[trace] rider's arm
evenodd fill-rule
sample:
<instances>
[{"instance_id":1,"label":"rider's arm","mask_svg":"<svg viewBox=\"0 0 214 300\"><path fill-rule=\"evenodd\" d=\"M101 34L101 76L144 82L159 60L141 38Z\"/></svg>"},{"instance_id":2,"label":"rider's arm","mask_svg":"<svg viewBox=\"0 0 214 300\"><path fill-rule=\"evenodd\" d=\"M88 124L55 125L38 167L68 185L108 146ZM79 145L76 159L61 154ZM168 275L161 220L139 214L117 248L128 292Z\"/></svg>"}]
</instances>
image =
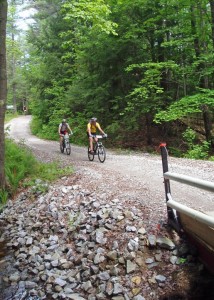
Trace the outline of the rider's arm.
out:
<instances>
[{"instance_id":1,"label":"rider's arm","mask_svg":"<svg viewBox=\"0 0 214 300\"><path fill-rule=\"evenodd\" d=\"M105 133L100 126L99 122L98 124L97 122L97 127L100 132L104 135L105 135Z\"/></svg>"},{"instance_id":2,"label":"rider's arm","mask_svg":"<svg viewBox=\"0 0 214 300\"><path fill-rule=\"evenodd\" d=\"M105 135L105 133L101 128L100 130L103 135Z\"/></svg>"},{"instance_id":3,"label":"rider's arm","mask_svg":"<svg viewBox=\"0 0 214 300\"><path fill-rule=\"evenodd\" d=\"M58 132L60 136L61 133L61 123L58 128Z\"/></svg>"},{"instance_id":4,"label":"rider's arm","mask_svg":"<svg viewBox=\"0 0 214 300\"><path fill-rule=\"evenodd\" d=\"M69 125L70 124L67 124L67 128L68 128L71 134L72 134L72 131Z\"/></svg>"},{"instance_id":5,"label":"rider's arm","mask_svg":"<svg viewBox=\"0 0 214 300\"><path fill-rule=\"evenodd\" d=\"M87 128L88 135L91 136L91 125L92 124L88 123Z\"/></svg>"}]
</instances>

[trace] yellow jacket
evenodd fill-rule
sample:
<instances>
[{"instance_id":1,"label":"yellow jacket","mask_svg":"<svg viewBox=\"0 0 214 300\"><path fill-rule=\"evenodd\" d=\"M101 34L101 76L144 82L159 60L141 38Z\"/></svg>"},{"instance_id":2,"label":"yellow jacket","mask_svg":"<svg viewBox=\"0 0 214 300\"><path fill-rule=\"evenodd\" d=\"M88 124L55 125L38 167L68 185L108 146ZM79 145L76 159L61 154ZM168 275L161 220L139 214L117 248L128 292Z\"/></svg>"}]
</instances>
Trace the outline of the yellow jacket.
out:
<instances>
[{"instance_id":1,"label":"yellow jacket","mask_svg":"<svg viewBox=\"0 0 214 300\"><path fill-rule=\"evenodd\" d=\"M91 132L91 134L95 134L97 129L100 130L101 130L101 129L100 125L97 121L95 125L90 123L90 121L87 125L87 132Z\"/></svg>"}]
</instances>

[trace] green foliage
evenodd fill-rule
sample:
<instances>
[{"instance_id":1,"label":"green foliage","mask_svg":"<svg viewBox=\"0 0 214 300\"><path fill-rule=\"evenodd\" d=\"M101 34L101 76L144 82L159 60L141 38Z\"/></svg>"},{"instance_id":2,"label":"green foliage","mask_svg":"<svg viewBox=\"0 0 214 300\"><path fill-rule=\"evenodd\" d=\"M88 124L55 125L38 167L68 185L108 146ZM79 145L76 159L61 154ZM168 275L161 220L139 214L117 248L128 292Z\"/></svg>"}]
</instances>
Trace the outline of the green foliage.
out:
<instances>
[{"instance_id":1,"label":"green foliage","mask_svg":"<svg viewBox=\"0 0 214 300\"><path fill-rule=\"evenodd\" d=\"M132 72L133 76L140 73L142 78L139 82L137 86L132 90L128 96L128 102L125 111L130 112L134 112L135 115L150 112L155 112L163 105L162 96L164 90L160 83L162 79L162 74L167 71L176 69L178 66L173 62L168 61L167 63L163 62L159 63L145 63L137 65L131 65L126 69L128 72Z\"/></svg>"},{"instance_id":2,"label":"green foliage","mask_svg":"<svg viewBox=\"0 0 214 300\"><path fill-rule=\"evenodd\" d=\"M173 147L169 146L168 149L169 154L174 157L181 157L182 155L182 151L177 147Z\"/></svg>"},{"instance_id":3,"label":"green foliage","mask_svg":"<svg viewBox=\"0 0 214 300\"><path fill-rule=\"evenodd\" d=\"M205 141L200 145L195 145L189 150L187 152L184 156L184 157L192 159L208 159L209 155L209 153L210 143L209 143Z\"/></svg>"},{"instance_id":4,"label":"green foliage","mask_svg":"<svg viewBox=\"0 0 214 300\"><path fill-rule=\"evenodd\" d=\"M23 91L24 82L25 80L21 70L22 66L21 62L23 58L23 44L20 38L20 33L17 28L16 23L18 16L17 12L17 8L14 1L11 1L8 9L7 24L7 78L8 76L7 85L8 89L7 96L7 104L14 104L14 111L22 111L22 100L24 96Z\"/></svg>"},{"instance_id":5,"label":"green foliage","mask_svg":"<svg viewBox=\"0 0 214 300\"><path fill-rule=\"evenodd\" d=\"M187 259L185 258L179 258L179 263L181 264L185 264L187 261Z\"/></svg>"},{"instance_id":6,"label":"green foliage","mask_svg":"<svg viewBox=\"0 0 214 300\"><path fill-rule=\"evenodd\" d=\"M206 159L209 157L209 153L210 143L209 143L205 141L200 144L195 144L195 143L197 136L195 132L190 128L188 128L183 134L183 136L187 144L188 148L187 154L186 152L184 156L184 157L192 159Z\"/></svg>"},{"instance_id":7,"label":"green foliage","mask_svg":"<svg viewBox=\"0 0 214 300\"><path fill-rule=\"evenodd\" d=\"M6 203L8 198L8 192L5 190L0 189L0 212Z\"/></svg>"},{"instance_id":8,"label":"green foliage","mask_svg":"<svg viewBox=\"0 0 214 300\"><path fill-rule=\"evenodd\" d=\"M210 90L200 89L200 93L198 93L194 95L185 97L176 102L172 103L166 111L161 111L157 113L154 120L156 123L167 122L179 119L183 119L182 118L197 112L202 112L203 108L203 105L208 105L208 107L213 108L214 108L214 100L213 102L214 94L214 90Z\"/></svg>"},{"instance_id":9,"label":"green foliage","mask_svg":"<svg viewBox=\"0 0 214 300\"><path fill-rule=\"evenodd\" d=\"M30 124L30 127L32 134L37 135L38 135L42 127L42 120L35 116L34 116Z\"/></svg>"},{"instance_id":10,"label":"green foliage","mask_svg":"<svg viewBox=\"0 0 214 300\"><path fill-rule=\"evenodd\" d=\"M73 168L70 166L62 168L60 166L59 162L55 162L51 163L47 163L49 164L43 163L37 163L36 167L35 168L35 175L30 177L35 179L39 177L41 179L45 181L53 181L60 177L72 174L73 172Z\"/></svg>"},{"instance_id":11,"label":"green foliage","mask_svg":"<svg viewBox=\"0 0 214 300\"><path fill-rule=\"evenodd\" d=\"M94 30L97 32L102 31L108 34L112 33L116 35L116 31L115 30L117 26L117 24L108 19L111 12L109 6L102 0L91 0L90 2L86 0L80 0L78 1L66 1L63 7L66 13L65 19L68 20L76 19L77 23L77 24L81 24L86 26L88 30Z\"/></svg>"},{"instance_id":12,"label":"green foliage","mask_svg":"<svg viewBox=\"0 0 214 300\"><path fill-rule=\"evenodd\" d=\"M68 117L68 110L62 109L60 110L56 110L55 112L55 116L54 114L50 117L50 121L47 125L41 124L40 120L39 119L34 117L31 123L31 127L32 133L42 138L52 140L58 140L59 138L58 131L58 127L59 125L62 121L65 117L72 130L73 134L71 138L71 142L80 145L85 145L87 141L86 134L86 126L89 119L86 119L84 115L78 112L76 116L72 116L72 115Z\"/></svg>"},{"instance_id":13,"label":"green foliage","mask_svg":"<svg viewBox=\"0 0 214 300\"><path fill-rule=\"evenodd\" d=\"M119 149L123 143L123 139L127 139L127 134L128 130L127 126L118 120L119 121L114 121L108 125L105 129L105 131L108 135L108 138L106 142L108 146L116 148L118 151Z\"/></svg>"},{"instance_id":14,"label":"green foliage","mask_svg":"<svg viewBox=\"0 0 214 300\"><path fill-rule=\"evenodd\" d=\"M37 194L42 194L47 193L49 188L48 184L47 184L43 182L35 182L35 183L32 187L31 191L36 194L39 195Z\"/></svg>"},{"instance_id":15,"label":"green foliage","mask_svg":"<svg viewBox=\"0 0 214 300\"><path fill-rule=\"evenodd\" d=\"M190 128L187 128L185 132L182 134L187 144L189 149L192 149L194 145L194 141L196 140L196 135L195 131Z\"/></svg>"},{"instance_id":16,"label":"green foliage","mask_svg":"<svg viewBox=\"0 0 214 300\"><path fill-rule=\"evenodd\" d=\"M10 164L6 166L6 179L10 184L10 190L11 194L15 194L13 193L18 189L20 182L20 181L24 179L27 172L25 169L25 165L20 164L18 167L16 163L12 164L10 162Z\"/></svg>"},{"instance_id":17,"label":"green foliage","mask_svg":"<svg viewBox=\"0 0 214 300\"><path fill-rule=\"evenodd\" d=\"M24 180L22 184L24 188L25 187L34 186L36 182L36 184L37 190L41 190L40 191L44 190L43 192L47 191L47 185L42 183L45 182L51 182L63 176L69 175L73 173L73 168L70 166L62 168L61 168L59 163L58 162L48 163L49 164L43 163L38 163L38 161L34 169L34 173L32 174ZM38 178L44 182L38 183L37 184L38 179Z\"/></svg>"},{"instance_id":18,"label":"green foliage","mask_svg":"<svg viewBox=\"0 0 214 300\"><path fill-rule=\"evenodd\" d=\"M61 168L59 163L55 162L48 164L38 162L32 154L29 149L26 148L24 144L18 145L13 141L9 139L6 139L5 156L5 167L6 177L8 189L0 192L0 196L3 202L5 202L8 195L14 195L18 189L22 186L26 187L34 185L38 178L44 181L51 181L55 180L61 176L68 175L72 173L73 171L72 167Z\"/></svg>"},{"instance_id":19,"label":"green foliage","mask_svg":"<svg viewBox=\"0 0 214 300\"><path fill-rule=\"evenodd\" d=\"M6 123L13 119L14 118L19 116L19 114L17 113L12 112L8 111L6 111L5 118L5 123Z\"/></svg>"},{"instance_id":20,"label":"green foliage","mask_svg":"<svg viewBox=\"0 0 214 300\"><path fill-rule=\"evenodd\" d=\"M71 127L73 131L73 134L71 138L71 142L76 144L79 145L87 145L88 143L88 139L86 135L86 127L89 120L89 119L90 118L86 119L84 114L82 113L77 113L73 118L71 121Z\"/></svg>"},{"instance_id":21,"label":"green foliage","mask_svg":"<svg viewBox=\"0 0 214 300\"><path fill-rule=\"evenodd\" d=\"M113 122L109 125L106 128L106 133L107 131L109 135L112 136L119 137L119 134L121 130L121 124L119 122L115 121Z\"/></svg>"},{"instance_id":22,"label":"green foliage","mask_svg":"<svg viewBox=\"0 0 214 300\"><path fill-rule=\"evenodd\" d=\"M212 28L213 23L209 1L198 1L196 6L192 0L168 1L129 0L117 1L95 0L91 1L83 0L50 1L42 0L37 3L37 12L34 17L35 23L27 34L29 48L20 73L25 78L22 91L28 89L28 96L32 112L35 117L32 127L34 133L44 138L57 139L57 128L62 117L66 117L75 133L71 140L76 143L85 143L85 127L88 120L92 115L96 115L104 127L108 129L112 139L126 141L126 137L140 130L149 134L145 139L147 143L154 138L149 135L158 128L162 129L161 123L180 120L203 110L203 105L207 105L213 114L213 84L214 80Z\"/></svg>"},{"instance_id":23,"label":"green foliage","mask_svg":"<svg viewBox=\"0 0 214 300\"><path fill-rule=\"evenodd\" d=\"M12 194L16 191L19 186L20 182L27 176L30 174L33 174L34 168L36 164L36 160L35 159L32 155L29 150L28 150L24 147L20 147L15 144L12 140L7 139L6 141L5 152L5 165L6 179L9 184L11 194Z\"/></svg>"},{"instance_id":24,"label":"green foliage","mask_svg":"<svg viewBox=\"0 0 214 300\"><path fill-rule=\"evenodd\" d=\"M58 127L59 125L62 121L62 119L66 118L68 123L70 124L71 116L69 118L69 110L65 108L64 107L60 108L60 103L56 102L56 107L58 103L59 103L59 109L56 108L53 112L49 119L49 121L47 124L42 122L40 118L35 116L32 120L31 125L30 124L32 133L42 138L50 140L56 140L59 138L58 133Z\"/></svg>"}]
</instances>

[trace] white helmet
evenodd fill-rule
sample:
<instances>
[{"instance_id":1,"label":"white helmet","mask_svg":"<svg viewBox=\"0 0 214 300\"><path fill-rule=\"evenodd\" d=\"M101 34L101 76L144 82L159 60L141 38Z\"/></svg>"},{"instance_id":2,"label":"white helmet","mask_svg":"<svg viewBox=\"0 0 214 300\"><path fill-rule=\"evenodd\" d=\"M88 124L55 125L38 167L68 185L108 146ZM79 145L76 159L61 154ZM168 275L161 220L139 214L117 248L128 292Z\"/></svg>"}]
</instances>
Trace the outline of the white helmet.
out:
<instances>
[{"instance_id":1,"label":"white helmet","mask_svg":"<svg viewBox=\"0 0 214 300\"><path fill-rule=\"evenodd\" d=\"M96 122L98 120L96 119L98 118L95 117L91 118L91 120L92 121Z\"/></svg>"}]
</instances>

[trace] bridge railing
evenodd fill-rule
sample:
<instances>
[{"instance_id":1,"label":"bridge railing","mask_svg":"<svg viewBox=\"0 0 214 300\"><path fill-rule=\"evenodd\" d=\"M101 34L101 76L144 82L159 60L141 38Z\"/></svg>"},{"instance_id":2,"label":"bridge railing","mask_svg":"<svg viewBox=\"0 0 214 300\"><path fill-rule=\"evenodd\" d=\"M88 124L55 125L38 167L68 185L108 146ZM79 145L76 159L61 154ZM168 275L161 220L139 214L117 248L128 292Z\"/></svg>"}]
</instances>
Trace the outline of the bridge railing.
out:
<instances>
[{"instance_id":1,"label":"bridge railing","mask_svg":"<svg viewBox=\"0 0 214 300\"><path fill-rule=\"evenodd\" d=\"M162 160L163 173L166 201L167 206L168 220L169 224L173 226L177 231L180 231L181 226L177 212L187 215L196 220L213 228L214 228L214 217L210 216L198 211L188 207L173 200L171 194L170 184L170 180L176 181L185 184L205 190L210 192L214 192L214 183L196 178L189 176L176 173L169 172L168 167L168 152L165 143L160 145Z\"/></svg>"}]
</instances>

